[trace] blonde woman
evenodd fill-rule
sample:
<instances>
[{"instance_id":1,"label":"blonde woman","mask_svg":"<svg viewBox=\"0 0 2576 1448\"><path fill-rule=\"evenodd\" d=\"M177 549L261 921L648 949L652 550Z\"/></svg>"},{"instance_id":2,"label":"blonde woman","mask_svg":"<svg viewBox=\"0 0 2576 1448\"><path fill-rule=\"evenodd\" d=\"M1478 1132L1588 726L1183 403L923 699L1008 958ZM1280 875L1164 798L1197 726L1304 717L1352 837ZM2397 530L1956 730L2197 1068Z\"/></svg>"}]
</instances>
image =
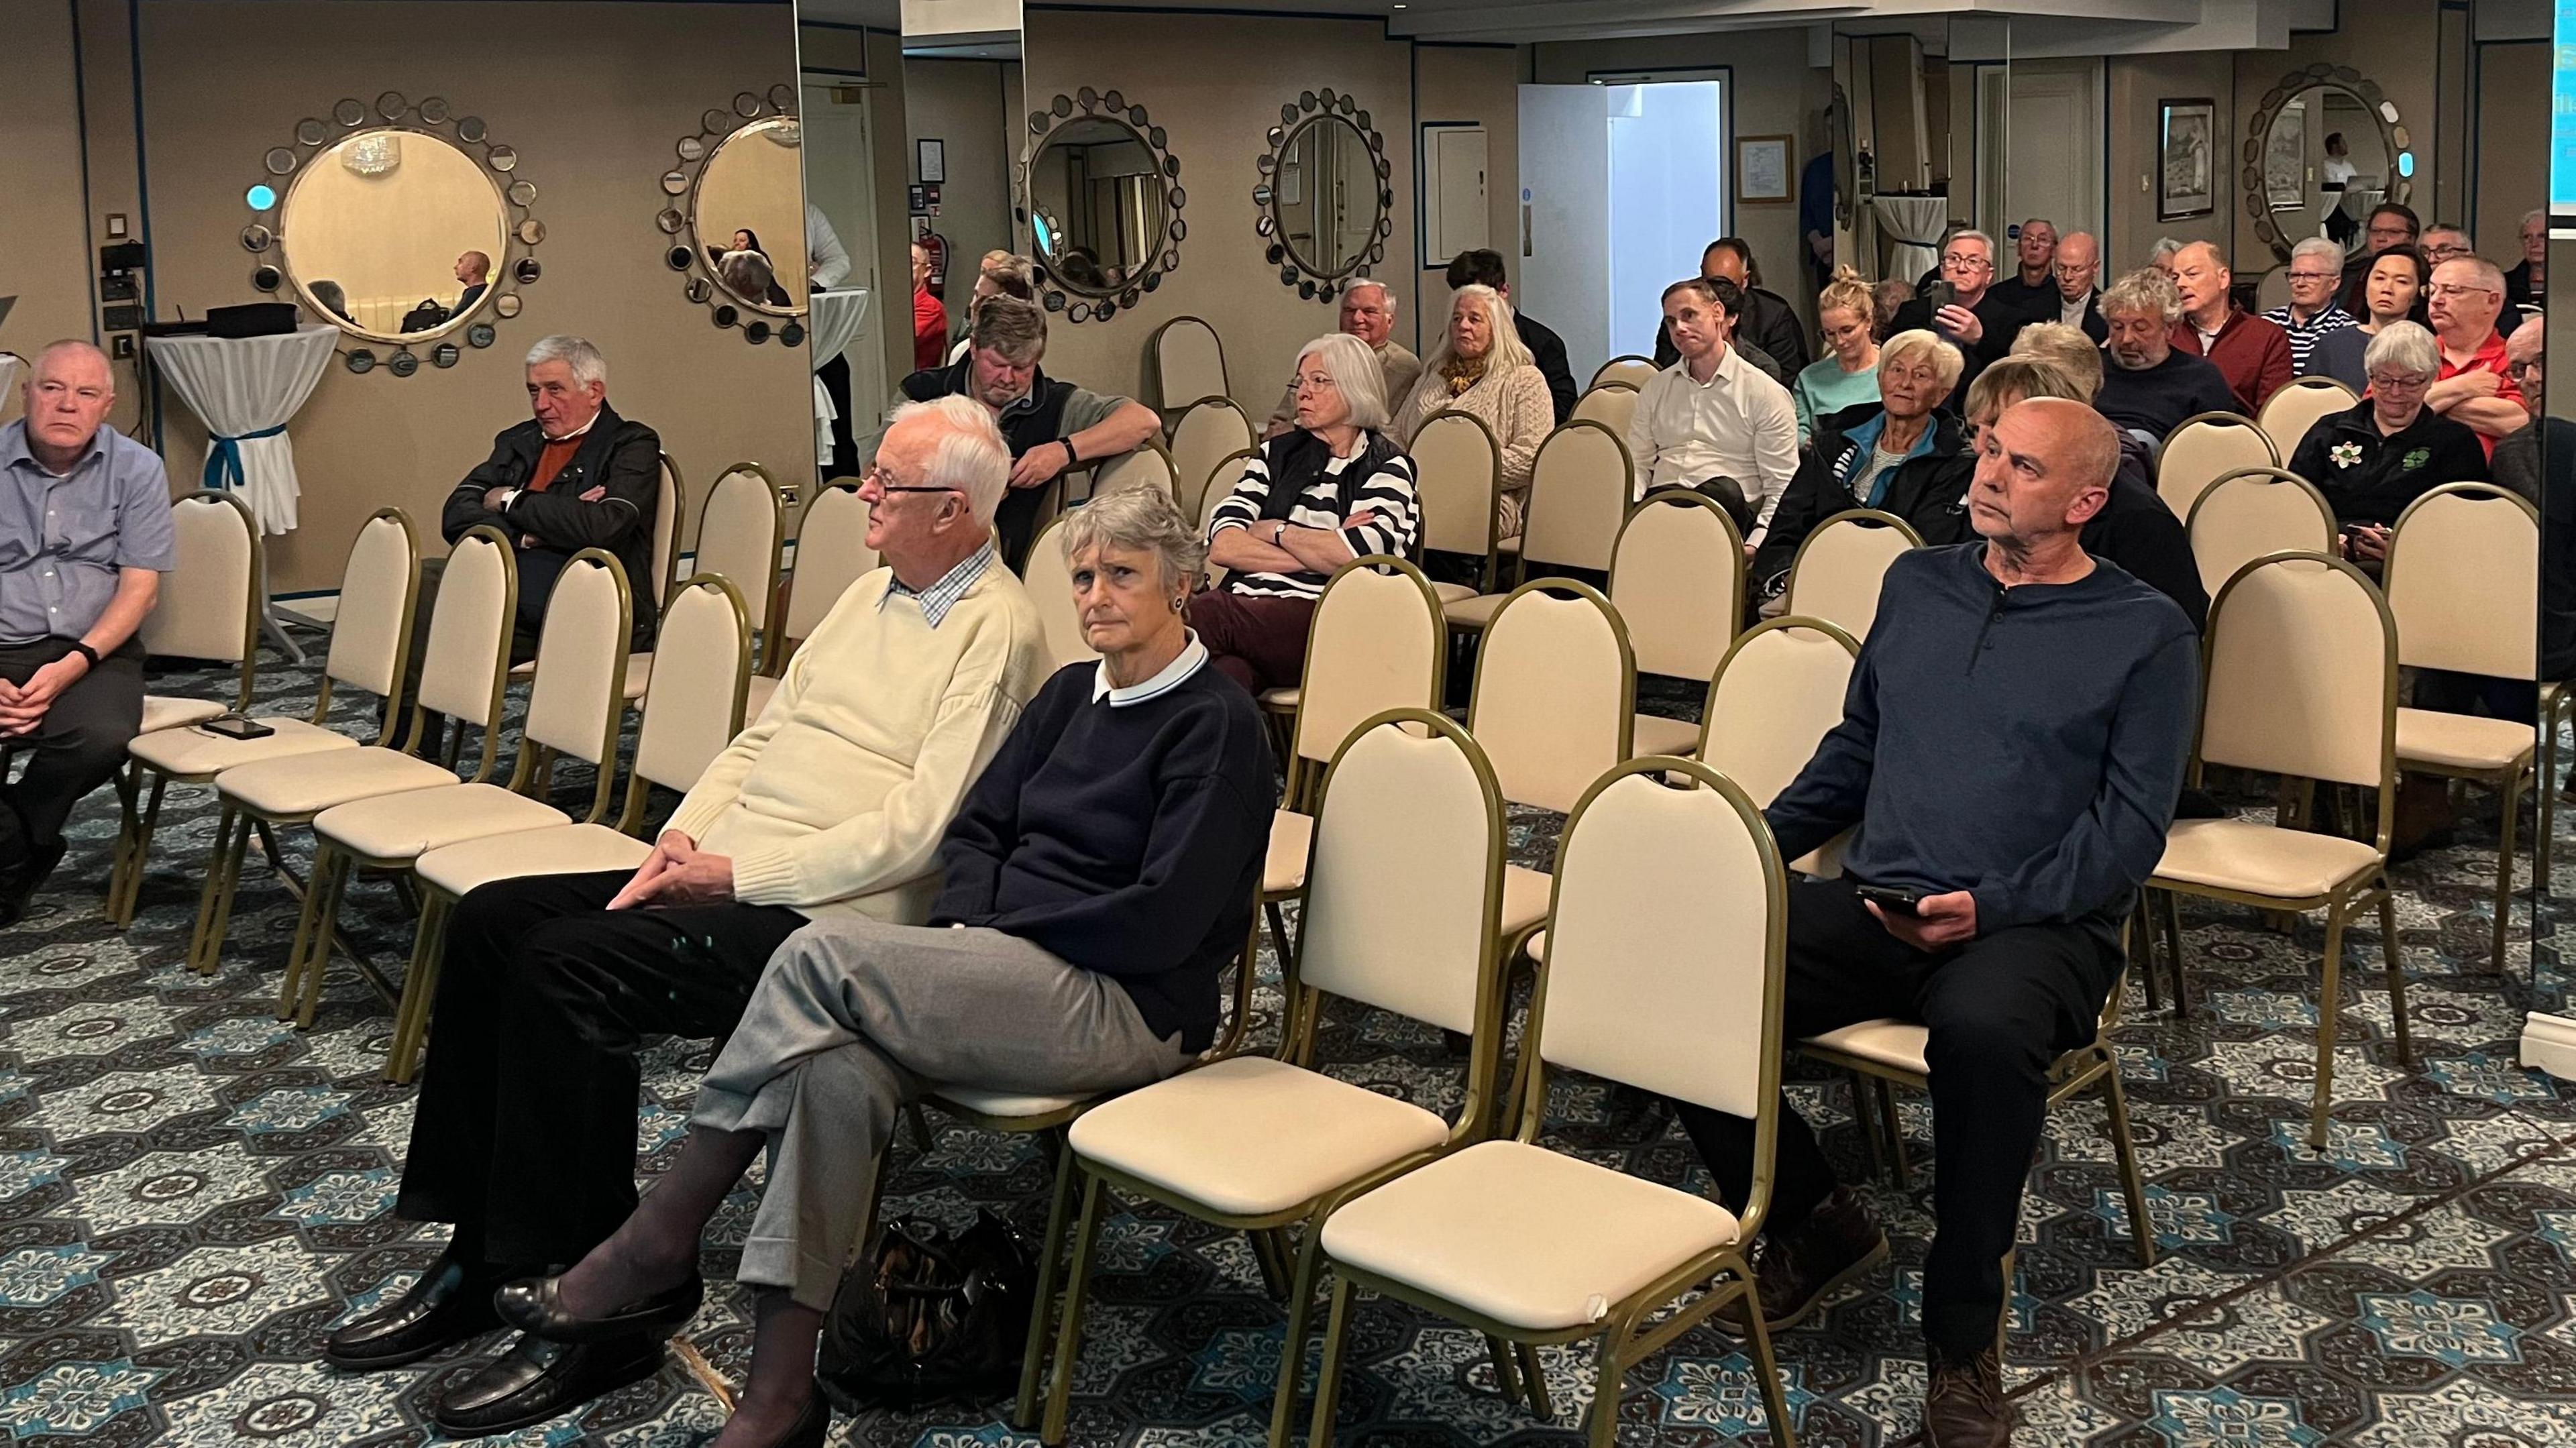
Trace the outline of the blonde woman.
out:
<instances>
[{"instance_id":1,"label":"blonde woman","mask_svg":"<svg viewBox=\"0 0 2576 1448\"><path fill-rule=\"evenodd\" d=\"M1849 265L1838 267L1817 301L1817 315L1828 353L1798 372L1791 385L1800 445L1810 441L1819 419L1851 407L1881 400L1877 376L1881 350L1877 338L1877 302L1870 285Z\"/></svg>"},{"instance_id":2,"label":"blonde woman","mask_svg":"<svg viewBox=\"0 0 2576 1448\"><path fill-rule=\"evenodd\" d=\"M1499 537L1518 534L1536 452L1554 426L1553 404L1545 379L1516 331L1510 306L1496 290L1482 285L1467 285L1454 292L1448 327L1424 364L1422 376L1394 418L1391 431L1396 441L1408 449L1415 434L1434 414L1455 410L1477 417L1491 431L1500 453L1497 506Z\"/></svg>"}]
</instances>

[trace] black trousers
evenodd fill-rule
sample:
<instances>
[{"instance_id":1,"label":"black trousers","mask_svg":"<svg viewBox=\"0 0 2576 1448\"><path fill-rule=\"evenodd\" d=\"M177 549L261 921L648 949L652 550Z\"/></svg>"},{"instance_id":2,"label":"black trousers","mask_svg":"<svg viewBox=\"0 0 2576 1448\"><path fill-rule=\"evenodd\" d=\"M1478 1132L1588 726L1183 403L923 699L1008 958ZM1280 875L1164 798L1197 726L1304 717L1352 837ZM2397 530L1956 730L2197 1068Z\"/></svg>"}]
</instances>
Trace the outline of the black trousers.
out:
<instances>
[{"instance_id":1,"label":"black trousers","mask_svg":"<svg viewBox=\"0 0 2576 1448\"><path fill-rule=\"evenodd\" d=\"M734 1028L772 952L806 920L786 907L729 904L610 912L603 908L631 876L617 872L519 877L468 893L451 916L423 1080L396 1213L408 1219L455 1224L460 1246L492 1263L530 1266L571 1263L605 1239L633 1211L639 1048L647 1035L724 1036Z\"/></svg>"},{"instance_id":2,"label":"black trousers","mask_svg":"<svg viewBox=\"0 0 2576 1448\"><path fill-rule=\"evenodd\" d=\"M143 650L139 641L131 640L105 657L54 700L31 734L0 738L0 758L23 752L30 756L15 782L6 782L6 767L0 767L0 871L17 870L33 857L50 853L61 839L63 827L79 800L112 778L125 759L127 745L139 731L144 693ZM0 647L0 679L23 685L36 671L72 653L72 640L56 638Z\"/></svg>"},{"instance_id":3,"label":"black trousers","mask_svg":"<svg viewBox=\"0 0 2576 1448\"><path fill-rule=\"evenodd\" d=\"M1935 1118L1935 1239L1927 1264L1923 1311L1925 1338L1948 1355L1968 1356L1992 1346L2005 1295L2000 1261L2013 1245L2021 1197L2045 1120L2048 1068L2057 1056L2090 1040L2121 963L2115 930L2106 924L2014 927L1935 955L1917 951L1896 939L1862 906L1849 880L1798 879L1789 888L1784 1025L1790 1041L1882 1016L1916 1020L1930 1027L1927 1061ZM1837 1183L1810 1126L1782 1100L1769 1230L1793 1231ZM1755 1130L1751 1120L1676 1102L1679 1117L1731 1207L1741 1211L1749 1197Z\"/></svg>"},{"instance_id":4,"label":"black trousers","mask_svg":"<svg viewBox=\"0 0 2576 1448\"><path fill-rule=\"evenodd\" d=\"M825 474L826 478L856 475L858 471L858 451L854 436L852 421L851 367L845 355L837 355L814 371L835 408L836 416L831 424L832 454Z\"/></svg>"}]
</instances>

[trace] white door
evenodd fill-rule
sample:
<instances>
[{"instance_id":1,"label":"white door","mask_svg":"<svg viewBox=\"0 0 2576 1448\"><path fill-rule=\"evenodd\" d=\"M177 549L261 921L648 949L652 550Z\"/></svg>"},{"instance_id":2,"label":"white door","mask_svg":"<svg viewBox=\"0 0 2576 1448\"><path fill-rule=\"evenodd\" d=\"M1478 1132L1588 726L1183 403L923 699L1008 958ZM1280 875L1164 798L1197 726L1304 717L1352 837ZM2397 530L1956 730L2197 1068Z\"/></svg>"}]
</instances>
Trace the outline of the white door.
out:
<instances>
[{"instance_id":1,"label":"white door","mask_svg":"<svg viewBox=\"0 0 2576 1448\"><path fill-rule=\"evenodd\" d=\"M1610 357L1610 89L1600 85L1520 85L1519 90L1520 233L1506 251L1514 277L1514 302L1563 337L1575 378L1585 379ZM1424 318L1427 329L1446 323L1444 319Z\"/></svg>"},{"instance_id":2,"label":"white door","mask_svg":"<svg viewBox=\"0 0 2576 1448\"><path fill-rule=\"evenodd\" d=\"M2009 160L2003 223L2009 227L2034 216L2053 220L2061 235L2078 229L2100 235L2102 224L2100 62L2015 61L2010 68Z\"/></svg>"}]
</instances>

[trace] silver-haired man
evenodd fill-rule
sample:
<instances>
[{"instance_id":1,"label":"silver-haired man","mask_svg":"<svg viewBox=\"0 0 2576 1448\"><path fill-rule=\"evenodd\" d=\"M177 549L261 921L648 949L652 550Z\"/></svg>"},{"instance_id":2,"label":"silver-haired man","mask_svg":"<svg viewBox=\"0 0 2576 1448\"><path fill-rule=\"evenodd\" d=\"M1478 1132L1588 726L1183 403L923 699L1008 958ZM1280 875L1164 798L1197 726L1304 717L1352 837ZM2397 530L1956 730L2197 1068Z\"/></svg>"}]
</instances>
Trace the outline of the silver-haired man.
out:
<instances>
[{"instance_id":1,"label":"silver-haired man","mask_svg":"<svg viewBox=\"0 0 2576 1448\"><path fill-rule=\"evenodd\" d=\"M2326 335L2359 325L2358 320L2337 301L2336 292L2342 280L2343 246L2327 237L2307 237L2294 246L2287 270L2291 300L2262 314L2262 319L2274 323L2287 333L2295 375L2306 375L2316 343Z\"/></svg>"},{"instance_id":2,"label":"silver-haired man","mask_svg":"<svg viewBox=\"0 0 2576 1448\"><path fill-rule=\"evenodd\" d=\"M1341 295L1338 331L1356 337L1369 346L1380 367L1383 396L1394 403L1410 396L1424 366L1419 356L1392 339L1391 333L1397 317L1398 303L1393 291L1384 282L1365 280L1352 283ZM1262 432L1264 440L1276 438L1298 427L1296 415L1298 379L1293 376Z\"/></svg>"}]
</instances>

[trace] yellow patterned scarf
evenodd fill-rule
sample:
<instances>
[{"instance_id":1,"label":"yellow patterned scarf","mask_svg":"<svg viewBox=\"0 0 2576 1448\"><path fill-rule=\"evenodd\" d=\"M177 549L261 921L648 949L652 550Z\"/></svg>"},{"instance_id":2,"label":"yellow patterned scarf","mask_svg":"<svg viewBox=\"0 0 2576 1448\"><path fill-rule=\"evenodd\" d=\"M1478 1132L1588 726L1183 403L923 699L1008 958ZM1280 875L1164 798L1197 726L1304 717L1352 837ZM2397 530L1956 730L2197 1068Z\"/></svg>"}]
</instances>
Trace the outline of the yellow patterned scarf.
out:
<instances>
[{"instance_id":1,"label":"yellow patterned scarf","mask_svg":"<svg viewBox=\"0 0 2576 1448\"><path fill-rule=\"evenodd\" d=\"M1440 372L1447 385L1449 395L1454 399L1471 390L1484 375L1489 356L1470 359L1453 355L1441 364Z\"/></svg>"}]
</instances>

